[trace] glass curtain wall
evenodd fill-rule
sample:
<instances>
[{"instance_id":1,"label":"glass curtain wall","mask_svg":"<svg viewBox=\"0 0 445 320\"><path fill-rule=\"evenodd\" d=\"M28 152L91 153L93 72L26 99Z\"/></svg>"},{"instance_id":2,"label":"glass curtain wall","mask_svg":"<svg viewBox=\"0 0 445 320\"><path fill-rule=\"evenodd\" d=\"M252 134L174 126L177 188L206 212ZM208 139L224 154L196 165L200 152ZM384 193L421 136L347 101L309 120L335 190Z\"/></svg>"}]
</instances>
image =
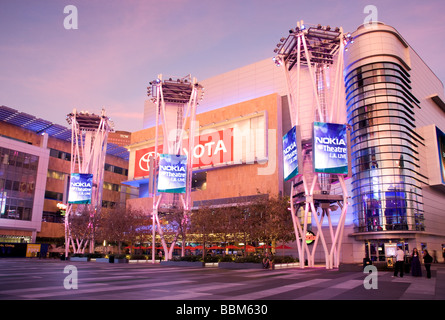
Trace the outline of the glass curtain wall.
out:
<instances>
[{"instance_id":1,"label":"glass curtain wall","mask_svg":"<svg viewBox=\"0 0 445 320\"><path fill-rule=\"evenodd\" d=\"M25 153L10 149L0 147L0 218L10 219L25 220L30 221L32 217L32 212L38 165L39 157L34 155Z\"/></svg>"},{"instance_id":2,"label":"glass curtain wall","mask_svg":"<svg viewBox=\"0 0 445 320\"><path fill-rule=\"evenodd\" d=\"M352 197L355 216L355 225L358 232L398 230L423 230L423 216L421 191L417 173L419 168L418 145L423 143L421 137L415 132L414 113L420 102L411 94L409 74L402 66L391 62L382 62L363 65L349 72L345 77L347 111L348 121L352 128L351 138L352 152Z\"/></svg>"}]
</instances>

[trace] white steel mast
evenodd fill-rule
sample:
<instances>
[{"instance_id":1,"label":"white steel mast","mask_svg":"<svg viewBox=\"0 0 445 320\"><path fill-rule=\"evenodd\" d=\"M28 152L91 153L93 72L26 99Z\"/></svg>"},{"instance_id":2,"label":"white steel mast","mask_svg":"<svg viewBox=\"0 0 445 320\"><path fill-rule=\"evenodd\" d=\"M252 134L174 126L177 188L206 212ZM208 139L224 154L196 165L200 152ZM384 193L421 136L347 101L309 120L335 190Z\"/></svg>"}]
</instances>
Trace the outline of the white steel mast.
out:
<instances>
[{"instance_id":1,"label":"white steel mast","mask_svg":"<svg viewBox=\"0 0 445 320\"><path fill-rule=\"evenodd\" d=\"M186 193L157 193L156 187L157 183L157 172L159 165L159 156L152 158L150 162L150 190L153 197L152 222L152 261L155 262L155 233L157 228L164 250L166 260L171 259L178 233L175 236L169 247L165 239L158 213L182 212L182 218L181 225L185 228L188 224L192 206L191 199L191 192L193 169L192 157L196 134L195 122L197 106L203 95L203 87L193 78L189 75L184 77L170 77L164 80L161 73L156 80L150 82L151 87L148 87L148 96L152 96L156 111L155 138L155 156L160 154L159 142L162 128L163 148L162 153L176 155L187 154ZM188 138L188 145L183 146L184 138ZM182 250L184 253L184 241L182 241Z\"/></svg>"},{"instance_id":2,"label":"white steel mast","mask_svg":"<svg viewBox=\"0 0 445 320\"><path fill-rule=\"evenodd\" d=\"M88 245L91 253L94 252L94 236L97 218L99 217L102 205L102 194L104 173L105 159L107 147L108 133L114 131L114 125L110 118L105 115L105 111L103 108L100 115L96 115L87 111L78 112L75 108L73 112L67 115L67 121L71 126L72 137L71 140L71 164L70 173L93 174L93 184L90 204L78 204L68 203L65 218L65 256L67 257L71 246L74 253L83 253ZM84 232L73 234L72 225L72 221L76 215L80 215L87 212L89 216Z\"/></svg>"},{"instance_id":3,"label":"white steel mast","mask_svg":"<svg viewBox=\"0 0 445 320\"><path fill-rule=\"evenodd\" d=\"M326 268L331 269L339 266L339 257L348 201L348 193L342 174L315 173L312 164L313 151L312 146L312 122L321 122L346 123L345 110L343 71L343 53L346 46L352 38L344 34L342 28L333 29L329 26L309 25L299 21L295 29L291 29L288 36L281 38L274 51L276 55L274 59L276 65L281 67L284 73L287 85L289 110L292 126L297 126L301 133L302 143L299 147L303 160L302 174L291 179L290 203L301 269L307 257L308 266L314 266L315 252L318 242L321 241L325 257ZM313 221L315 221L317 232L311 251L306 241L306 235ZM332 210L336 206L341 208L340 218L335 229L331 220ZM341 194L331 194L331 184L334 179L338 181L341 187ZM328 230L331 241L331 247L329 247L324 234ZM328 219L328 228L322 228L324 218ZM336 74L331 77L332 68Z\"/></svg>"}]
</instances>

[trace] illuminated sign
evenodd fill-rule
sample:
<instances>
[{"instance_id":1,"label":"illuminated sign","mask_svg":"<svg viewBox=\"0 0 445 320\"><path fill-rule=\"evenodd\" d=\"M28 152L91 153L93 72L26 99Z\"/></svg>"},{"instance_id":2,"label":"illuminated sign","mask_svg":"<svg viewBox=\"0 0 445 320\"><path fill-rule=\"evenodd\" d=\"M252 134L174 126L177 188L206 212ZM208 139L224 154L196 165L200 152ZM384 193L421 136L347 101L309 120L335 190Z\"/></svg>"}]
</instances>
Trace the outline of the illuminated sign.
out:
<instances>
[{"instance_id":1,"label":"illuminated sign","mask_svg":"<svg viewBox=\"0 0 445 320\"><path fill-rule=\"evenodd\" d=\"M89 174L73 173L70 178L69 188L68 203L75 204L91 204L92 191L93 181L93 174Z\"/></svg>"},{"instance_id":2,"label":"illuminated sign","mask_svg":"<svg viewBox=\"0 0 445 320\"><path fill-rule=\"evenodd\" d=\"M149 175L150 169L150 157L154 157L155 156L155 152L154 151L155 147L152 147L143 149L136 151L135 173L134 176L136 177ZM162 146L160 146L160 149L162 153Z\"/></svg>"},{"instance_id":3,"label":"illuminated sign","mask_svg":"<svg viewBox=\"0 0 445 320\"><path fill-rule=\"evenodd\" d=\"M445 134L440 130L436 127L437 138L439 157L439 164L441 172L441 178L442 184L445 184Z\"/></svg>"},{"instance_id":4,"label":"illuminated sign","mask_svg":"<svg viewBox=\"0 0 445 320\"><path fill-rule=\"evenodd\" d=\"M0 213L1 215L5 214L6 211L5 211L7 195L6 191L0 191Z\"/></svg>"},{"instance_id":5,"label":"illuminated sign","mask_svg":"<svg viewBox=\"0 0 445 320\"><path fill-rule=\"evenodd\" d=\"M158 192L177 193L185 193L186 191L187 163L187 156L183 155L178 155L160 154L159 167Z\"/></svg>"},{"instance_id":6,"label":"illuminated sign","mask_svg":"<svg viewBox=\"0 0 445 320\"><path fill-rule=\"evenodd\" d=\"M192 152L192 164L193 168L199 167L220 165L229 162L233 162L233 128L231 128L200 135L195 138L195 143ZM155 156L155 146L142 149L135 151L135 164L134 177L148 176L150 170L149 166L150 156ZM183 152L186 156L188 152L188 139L184 139L183 144ZM159 153L165 152L163 149L163 145L159 145L158 148Z\"/></svg>"},{"instance_id":7,"label":"illuminated sign","mask_svg":"<svg viewBox=\"0 0 445 320\"><path fill-rule=\"evenodd\" d=\"M314 122L313 127L313 160L314 172L338 174L348 174L348 150L346 125L340 124L328 123Z\"/></svg>"},{"instance_id":8,"label":"illuminated sign","mask_svg":"<svg viewBox=\"0 0 445 320\"><path fill-rule=\"evenodd\" d=\"M314 233L313 232L308 230L306 233L306 237L305 238L306 244L310 245L311 244L315 241L316 237Z\"/></svg>"},{"instance_id":9,"label":"illuminated sign","mask_svg":"<svg viewBox=\"0 0 445 320\"><path fill-rule=\"evenodd\" d=\"M41 246L40 244L27 244L26 257L30 257L37 256L38 253L40 252Z\"/></svg>"},{"instance_id":10,"label":"illuminated sign","mask_svg":"<svg viewBox=\"0 0 445 320\"><path fill-rule=\"evenodd\" d=\"M300 156L299 154L301 146L301 142L299 138L299 134L297 134L297 130L299 133L299 129L295 125L292 129L283 136L283 163L284 177L284 181L287 181L300 174L299 171L301 165L299 165Z\"/></svg>"}]
</instances>

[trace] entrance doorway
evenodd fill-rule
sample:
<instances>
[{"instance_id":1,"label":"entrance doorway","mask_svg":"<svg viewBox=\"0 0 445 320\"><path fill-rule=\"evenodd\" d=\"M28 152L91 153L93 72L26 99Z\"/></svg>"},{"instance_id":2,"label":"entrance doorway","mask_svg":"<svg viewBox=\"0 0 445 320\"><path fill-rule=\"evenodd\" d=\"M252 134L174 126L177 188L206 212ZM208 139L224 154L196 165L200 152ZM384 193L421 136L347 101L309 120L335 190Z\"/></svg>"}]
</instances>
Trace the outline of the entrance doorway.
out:
<instances>
[{"instance_id":1,"label":"entrance doorway","mask_svg":"<svg viewBox=\"0 0 445 320\"><path fill-rule=\"evenodd\" d=\"M369 259L374 262L383 262L387 261L386 259L387 251L385 246L394 246L394 244L401 247L406 254L409 253L409 246L407 242L403 241L376 240L366 240L365 243L365 256Z\"/></svg>"}]
</instances>

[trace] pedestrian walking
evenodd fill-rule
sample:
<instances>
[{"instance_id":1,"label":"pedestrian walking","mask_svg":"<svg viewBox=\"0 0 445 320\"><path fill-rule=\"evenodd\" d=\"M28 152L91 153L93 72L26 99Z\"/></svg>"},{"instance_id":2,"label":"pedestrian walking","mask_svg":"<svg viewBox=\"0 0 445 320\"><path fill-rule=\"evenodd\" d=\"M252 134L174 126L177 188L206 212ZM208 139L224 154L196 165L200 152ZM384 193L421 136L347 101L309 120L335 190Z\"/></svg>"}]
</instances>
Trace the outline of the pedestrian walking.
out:
<instances>
[{"instance_id":1,"label":"pedestrian walking","mask_svg":"<svg viewBox=\"0 0 445 320\"><path fill-rule=\"evenodd\" d=\"M269 255L267 254L263 259L262 263L263 269L269 269L270 263Z\"/></svg>"},{"instance_id":2,"label":"pedestrian walking","mask_svg":"<svg viewBox=\"0 0 445 320\"><path fill-rule=\"evenodd\" d=\"M427 274L427 278L431 278L431 264L433 260L433 259L429 254L427 250L425 248L424 253L424 255L423 260L424 258L424 263Z\"/></svg>"},{"instance_id":3,"label":"pedestrian walking","mask_svg":"<svg viewBox=\"0 0 445 320\"><path fill-rule=\"evenodd\" d=\"M405 254L401 248L399 247L398 247L395 255L396 261L394 272L394 277L397 277L400 270L400 277L403 277L404 271L404 264Z\"/></svg>"},{"instance_id":4,"label":"pedestrian walking","mask_svg":"<svg viewBox=\"0 0 445 320\"><path fill-rule=\"evenodd\" d=\"M417 249L418 248L414 248L411 257L411 270L412 276L419 277L423 276L422 275L421 266L421 258Z\"/></svg>"}]
</instances>

